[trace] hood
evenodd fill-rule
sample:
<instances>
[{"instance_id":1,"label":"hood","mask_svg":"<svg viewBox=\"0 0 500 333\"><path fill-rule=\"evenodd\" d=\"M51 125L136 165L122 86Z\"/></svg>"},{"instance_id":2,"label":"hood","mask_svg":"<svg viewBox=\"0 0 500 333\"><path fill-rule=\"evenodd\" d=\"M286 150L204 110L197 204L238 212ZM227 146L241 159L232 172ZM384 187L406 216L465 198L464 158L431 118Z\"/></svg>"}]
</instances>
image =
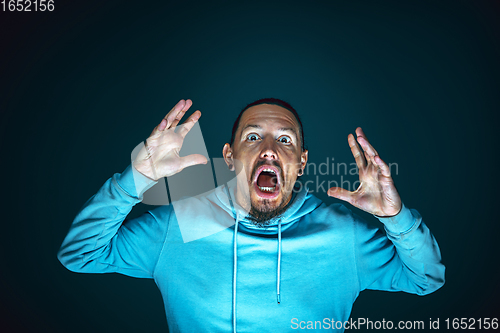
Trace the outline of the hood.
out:
<instances>
[{"instance_id":1,"label":"hood","mask_svg":"<svg viewBox=\"0 0 500 333\"><path fill-rule=\"evenodd\" d=\"M236 201L236 189L235 182L231 182L226 185L220 186L215 190L215 194L219 202L220 207L235 218L239 223L240 230L252 234L264 234L269 235L278 233L278 225L281 221L281 231L288 229L303 216L308 214L314 210L322 204L320 200L308 192L308 188L304 186L298 187L297 185L292 192L292 197L285 212L281 215L271 220L269 224L263 227L257 226L247 219L248 214Z\"/></svg>"}]
</instances>

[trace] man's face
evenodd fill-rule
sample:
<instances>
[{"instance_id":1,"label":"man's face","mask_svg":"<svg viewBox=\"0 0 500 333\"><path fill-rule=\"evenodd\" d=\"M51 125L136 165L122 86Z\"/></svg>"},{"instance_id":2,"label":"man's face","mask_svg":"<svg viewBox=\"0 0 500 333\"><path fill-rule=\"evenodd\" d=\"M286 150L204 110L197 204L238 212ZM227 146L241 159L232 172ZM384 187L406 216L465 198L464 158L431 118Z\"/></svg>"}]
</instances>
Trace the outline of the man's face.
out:
<instances>
[{"instance_id":1,"label":"man's face","mask_svg":"<svg viewBox=\"0 0 500 333\"><path fill-rule=\"evenodd\" d=\"M233 159L239 162L235 165L237 174L239 174L239 168L244 168L246 180L238 179L238 197L239 202L251 200L251 215L264 221L281 213L291 198L293 187L300 169L304 167L307 160L307 151L302 152L299 125L294 115L288 110L277 105L261 104L249 108L243 113L237 130L232 148L227 143L224 149L225 158L229 152ZM245 186L240 186L241 181L247 181L249 193L240 193Z\"/></svg>"}]
</instances>

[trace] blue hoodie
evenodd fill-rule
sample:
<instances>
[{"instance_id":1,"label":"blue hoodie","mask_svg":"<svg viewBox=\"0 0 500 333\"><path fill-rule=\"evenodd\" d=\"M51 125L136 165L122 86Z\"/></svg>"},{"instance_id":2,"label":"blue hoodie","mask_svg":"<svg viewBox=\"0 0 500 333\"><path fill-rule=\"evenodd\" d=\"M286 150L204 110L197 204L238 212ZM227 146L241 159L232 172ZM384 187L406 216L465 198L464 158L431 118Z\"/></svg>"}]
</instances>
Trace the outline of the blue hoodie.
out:
<instances>
[{"instance_id":1,"label":"blue hoodie","mask_svg":"<svg viewBox=\"0 0 500 333\"><path fill-rule=\"evenodd\" d=\"M379 218L386 230L371 227L341 204L327 205L304 189L295 194L285 213L265 227L257 227L245 218L246 214L227 194L235 189L225 185L182 204L160 206L135 219L125 220L132 207L141 201L143 193L155 184L130 166L121 174L115 174L84 206L75 219L57 255L61 263L71 271L86 273L119 273L135 277L154 279L162 295L170 332L295 332L308 322L315 323L315 329L333 329L334 321L348 322L352 306L360 291L367 289L407 292L422 295L435 291L444 284L444 271L437 243L417 211L403 207L399 214L390 218ZM206 226L232 223L207 236L186 242L177 217L181 213L196 225Z\"/></svg>"}]
</instances>

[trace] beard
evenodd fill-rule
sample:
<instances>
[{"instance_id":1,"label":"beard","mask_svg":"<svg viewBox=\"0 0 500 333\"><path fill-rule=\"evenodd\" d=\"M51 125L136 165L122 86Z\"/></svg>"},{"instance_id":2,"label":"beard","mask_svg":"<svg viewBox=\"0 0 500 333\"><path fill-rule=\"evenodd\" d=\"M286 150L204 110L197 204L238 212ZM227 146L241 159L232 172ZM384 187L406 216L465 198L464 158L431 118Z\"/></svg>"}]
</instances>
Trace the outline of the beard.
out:
<instances>
[{"instance_id":1,"label":"beard","mask_svg":"<svg viewBox=\"0 0 500 333\"><path fill-rule=\"evenodd\" d=\"M270 201L269 199L263 199L259 206L255 205L252 202L250 211L246 218L254 225L258 227L265 227L269 225L272 220L281 216L288 208L291 201L291 199L287 204L287 200L282 199L282 201L279 206L275 208L269 207Z\"/></svg>"}]
</instances>

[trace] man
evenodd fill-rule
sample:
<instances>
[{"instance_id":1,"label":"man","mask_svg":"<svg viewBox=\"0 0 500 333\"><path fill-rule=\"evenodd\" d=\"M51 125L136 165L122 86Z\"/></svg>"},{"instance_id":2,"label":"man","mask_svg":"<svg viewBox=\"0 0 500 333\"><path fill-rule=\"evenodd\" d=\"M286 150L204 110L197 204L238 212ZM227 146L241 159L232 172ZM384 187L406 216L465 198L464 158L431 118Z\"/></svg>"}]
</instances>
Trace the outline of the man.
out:
<instances>
[{"instance_id":1,"label":"man","mask_svg":"<svg viewBox=\"0 0 500 333\"><path fill-rule=\"evenodd\" d=\"M228 167L237 173L235 186L221 186L182 205L161 206L135 219L124 221L133 206L141 201L143 193L160 179L176 174L186 167L207 162L203 155L178 156L184 138L202 114L198 111L194 112L180 129L173 131L193 102L181 100L156 127L133 163L121 174L116 174L89 200L75 219L58 255L60 261L71 271L94 273L116 272L136 277L154 278L163 297L170 332L272 332L295 331L310 322L317 329L346 329L352 305L361 290L368 289L402 291L423 295L433 292L444 284L444 267L440 262L439 247L418 213L404 206L393 183L389 168L370 144L360 127L356 131L356 139L351 133L347 139L359 169L360 187L354 192L332 187L327 193L376 216L384 224L385 232L369 226L341 204L326 205L303 188L294 192L295 179L302 174L308 159L301 122L296 112L289 104L277 99L264 99L252 103L243 110L235 124L231 141L224 146L223 155ZM231 225L205 237L185 242L179 216L203 227L232 221Z\"/></svg>"}]
</instances>

